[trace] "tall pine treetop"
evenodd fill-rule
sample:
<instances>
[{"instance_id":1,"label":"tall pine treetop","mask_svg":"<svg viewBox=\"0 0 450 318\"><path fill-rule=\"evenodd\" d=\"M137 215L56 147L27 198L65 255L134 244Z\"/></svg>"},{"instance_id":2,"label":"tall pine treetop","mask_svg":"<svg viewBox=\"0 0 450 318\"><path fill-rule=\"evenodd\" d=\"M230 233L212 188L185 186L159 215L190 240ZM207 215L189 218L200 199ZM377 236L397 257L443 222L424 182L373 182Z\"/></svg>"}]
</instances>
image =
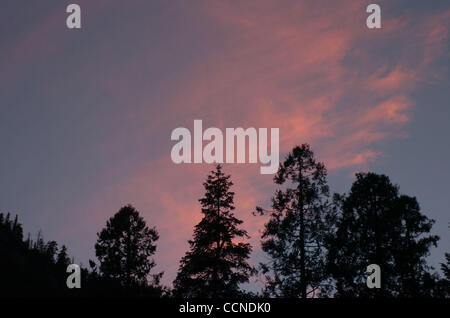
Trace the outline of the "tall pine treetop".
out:
<instances>
[{"instance_id":1,"label":"tall pine treetop","mask_svg":"<svg viewBox=\"0 0 450 318\"><path fill-rule=\"evenodd\" d=\"M284 185L284 188L277 190L272 200L272 209L269 214L270 218L266 224L262 236L262 248L270 257L269 263L260 264L266 279L265 293L270 296L285 297L305 297L314 295L319 292L326 293L328 287L327 275L324 269L326 261L326 255L323 242L327 229L328 196L329 192L326 177L326 170L322 162L317 162L308 143L294 148L281 165L274 179L277 184ZM261 214L266 213L264 209L257 207L257 211Z\"/></svg>"},{"instance_id":2,"label":"tall pine treetop","mask_svg":"<svg viewBox=\"0 0 450 318\"><path fill-rule=\"evenodd\" d=\"M247 263L251 250L250 244L241 242L237 243L235 239L248 238L247 232L237 227L244 222L235 217L233 212L235 208L233 202L234 192L230 191L232 184L229 177L222 172L222 167L218 164L215 171L211 171L204 185L206 194L199 201L202 207L201 211L204 215L201 221L195 226L193 239L189 241L190 249L180 262L180 268L174 283L176 296L191 297L223 297L238 296L241 292L238 285L249 281L249 277L256 271Z\"/></svg>"}]
</instances>

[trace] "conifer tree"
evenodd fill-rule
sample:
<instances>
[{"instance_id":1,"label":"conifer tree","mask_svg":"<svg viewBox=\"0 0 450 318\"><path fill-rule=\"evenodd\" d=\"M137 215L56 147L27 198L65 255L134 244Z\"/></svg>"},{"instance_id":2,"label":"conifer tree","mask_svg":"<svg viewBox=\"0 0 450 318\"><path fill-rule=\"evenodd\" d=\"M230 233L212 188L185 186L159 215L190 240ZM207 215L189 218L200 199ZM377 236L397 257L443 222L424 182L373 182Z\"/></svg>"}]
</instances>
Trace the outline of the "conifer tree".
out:
<instances>
[{"instance_id":1,"label":"conifer tree","mask_svg":"<svg viewBox=\"0 0 450 318\"><path fill-rule=\"evenodd\" d=\"M155 253L156 249L155 241L159 238L158 234L155 228L149 228L144 220L133 206L128 205L123 207L112 217L107 222L106 226L98 235L98 240L95 246L96 254L100 262L100 272L105 277L118 280L123 286L128 287L138 285L143 286L147 285L148 276L155 263L151 256ZM159 279L162 273L153 277Z\"/></svg>"},{"instance_id":2,"label":"conifer tree","mask_svg":"<svg viewBox=\"0 0 450 318\"><path fill-rule=\"evenodd\" d=\"M442 263L441 266L441 270L442 270L444 274L446 279L449 281L450 281L450 253L445 253L446 263Z\"/></svg>"},{"instance_id":3,"label":"conifer tree","mask_svg":"<svg viewBox=\"0 0 450 318\"><path fill-rule=\"evenodd\" d=\"M320 293L325 294L327 290L325 266L326 262L326 253L323 242L327 228L328 195L329 191L326 179L326 167L321 163L316 161L308 143L294 148L281 165L274 179L277 184L285 185L284 189L277 190L272 200L272 210L268 211L258 207L257 211L261 214L269 214L271 219L266 223L262 236L262 248L270 257L270 263L260 264L266 276L267 283L265 292L270 296L285 297L298 297L305 298Z\"/></svg>"},{"instance_id":4,"label":"conifer tree","mask_svg":"<svg viewBox=\"0 0 450 318\"><path fill-rule=\"evenodd\" d=\"M336 297L410 297L427 296L432 292L434 279L429 270L425 258L429 253L430 246L436 246L439 237L432 235L428 235L434 222L421 213L419 205L416 198L399 194L398 186L393 185L387 176L373 173L358 173L348 195L344 195L337 200L339 213L337 220L337 232L329 237L329 268L336 281ZM368 264L377 264L381 270L381 288L368 289L366 285L367 269Z\"/></svg>"},{"instance_id":5,"label":"conifer tree","mask_svg":"<svg viewBox=\"0 0 450 318\"><path fill-rule=\"evenodd\" d=\"M67 251L67 247L64 245L63 244L57 256L56 263L57 266L65 270L70 263L70 259L68 256Z\"/></svg>"},{"instance_id":6,"label":"conifer tree","mask_svg":"<svg viewBox=\"0 0 450 318\"><path fill-rule=\"evenodd\" d=\"M230 177L223 174L221 165L217 165L216 170L211 172L204 185L206 191L204 197L199 200L202 207L203 219L194 227L194 238L189 241L190 249L180 261L180 267L174 283L175 295L181 297L231 297L240 295L239 285L248 281L255 271L247 262L251 249L250 243L236 242L248 237L247 232L238 228L243 222L235 217L233 212L235 208L233 202L234 192L229 191L232 185Z\"/></svg>"}]
</instances>

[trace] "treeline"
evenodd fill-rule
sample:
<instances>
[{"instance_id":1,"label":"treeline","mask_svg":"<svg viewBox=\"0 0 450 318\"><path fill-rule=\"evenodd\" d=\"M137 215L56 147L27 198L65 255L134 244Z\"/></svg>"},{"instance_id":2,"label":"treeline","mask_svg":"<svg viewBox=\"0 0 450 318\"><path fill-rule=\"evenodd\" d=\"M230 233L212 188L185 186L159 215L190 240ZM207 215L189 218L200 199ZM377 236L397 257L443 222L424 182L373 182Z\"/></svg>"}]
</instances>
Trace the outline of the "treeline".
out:
<instances>
[{"instance_id":1,"label":"treeline","mask_svg":"<svg viewBox=\"0 0 450 318\"><path fill-rule=\"evenodd\" d=\"M163 273L153 273L156 243L159 238L156 228L148 226L137 210L131 205L124 206L108 220L104 229L99 233L95 249L97 261L89 260L89 268L81 268L81 289L68 289L66 285L67 274L66 269L70 262L65 245L59 248L55 241L45 242L40 233L34 242L29 237L24 241L22 227L16 216L13 221L9 215L0 214L0 295L4 297L28 296L97 297L143 297L224 298L276 297L293 298L322 297L450 297L450 253L441 265L443 277L425 262L432 247L436 247L440 237L429 234L434 222L422 214L416 198L401 194L398 186L392 184L387 176L373 173L358 173L348 194L331 194L327 182L327 172L323 163L317 161L308 144L293 148L280 166L274 180L278 188L272 198L270 207L255 207L254 217L266 216L266 221L261 236L261 246L266 255L267 262L254 266L248 262L252 250L247 232L241 228L243 221L235 216L234 196L231 179L218 164L204 182L205 194L200 200L202 219L194 228L193 236L189 243L189 249L181 260L178 272L172 287L162 287L160 281ZM381 288L368 288L366 284L367 268L369 264L377 264L381 270ZM263 276L264 288L258 293L251 293L242 289L242 284L249 282L256 275Z\"/></svg>"},{"instance_id":2,"label":"treeline","mask_svg":"<svg viewBox=\"0 0 450 318\"><path fill-rule=\"evenodd\" d=\"M23 240L23 232L22 227L18 220L17 215L13 221L9 213L6 215L0 213L0 271L1 275L0 282L0 295L29 296L41 295L41 293L52 296L66 290L66 267L70 264L70 260L67 255L67 249L63 245L58 252L57 243L54 241L44 242L41 233L38 234L36 241L32 241L29 236L26 240Z\"/></svg>"}]
</instances>

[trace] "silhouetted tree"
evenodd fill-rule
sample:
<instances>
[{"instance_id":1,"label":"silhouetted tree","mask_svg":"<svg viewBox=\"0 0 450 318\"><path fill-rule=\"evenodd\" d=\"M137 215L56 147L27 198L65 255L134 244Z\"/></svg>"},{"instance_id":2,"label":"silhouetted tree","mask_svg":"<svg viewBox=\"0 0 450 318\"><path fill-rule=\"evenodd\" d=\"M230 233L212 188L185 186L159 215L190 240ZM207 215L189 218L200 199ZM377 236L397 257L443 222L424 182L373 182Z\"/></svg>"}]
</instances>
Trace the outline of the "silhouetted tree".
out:
<instances>
[{"instance_id":1,"label":"silhouetted tree","mask_svg":"<svg viewBox=\"0 0 450 318\"><path fill-rule=\"evenodd\" d=\"M323 242L324 236L327 232L327 215L329 190L326 179L326 167L321 163L316 161L308 143L294 148L281 165L274 179L277 184L287 186L283 189L277 190L272 200L272 211L267 211L257 206L257 211L261 214L269 214L271 219L266 223L262 236L262 249L272 258L268 264L261 264L263 272L266 276L266 293L273 296L286 297L300 297L305 298L318 292L325 294L327 290L325 266L326 262L326 253Z\"/></svg>"},{"instance_id":2,"label":"silhouetted tree","mask_svg":"<svg viewBox=\"0 0 450 318\"><path fill-rule=\"evenodd\" d=\"M189 241L190 249L180 261L180 267L174 285L176 296L191 297L215 297L236 296L240 295L239 284L248 282L250 276L256 272L247 262L251 249L250 243L235 242L235 239L248 238L247 232L237 227L244 222L234 217L233 210L235 209L233 201L234 193L230 191L232 184L230 176L226 176L218 165L215 171L211 171L204 185L206 192L204 197L199 200L202 207L203 218L195 227L193 240Z\"/></svg>"},{"instance_id":3,"label":"silhouetted tree","mask_svg":"<svg viewBox=\"0 0 450 318\"><path fill-rule=\"evenodd\" d=\"M148 277L151 270L155 265L154 260L149 258L155 253L156 249L155 241L157 241L159 237L155 228L149 228L144 220L133 206L129 205L123 207L112 217L107 222L106 227L98 234L98 238L95 248L96 254L100 263L99 269L102 276L111 279L119 281L121 285L128 288L134 286L146 286L148 282ZM162 274L161 272L153 277L158 281Z\"/></svg>"},{"instance_id":4,"label":"silhouetted tree","mask_svg":"<svg viewBox=\"0 0 450 318\"><path fill-rule=\"evenodd\" d=\"M50 241L44 244L44 252L47 257L53 262L55 262L55 256L57 252L58 248L58 245L56 241Z\"/></svg>"},{"instance_id":5,"label":"silhouetted tree","mask_svg":"<svg viewBox=\"0 0 450 318\"><path fill-rule=\"evenodd\" d=\"M444 274L446 279L450 281L450 253L445 253L446 263L442 263L441 266L441 268Z\"/></svg>"},{"instance_id":6,"label":"silhouetted tree","mask_svg":"<svg viewBox=\"0 0 450 318\"><path fill-rule=\"evenodd\" d=\"M9 212L6 216L0 212L0 273L2 273L0 281L0 296L13 297L17 296L24 297L37 296L41 297L52 296L66 296L71 295L71 291L67 288L65 283L67 275L65 266L60 266L55 259L55 255L57 251L57 244L55 241L45 242L40 231L34 244L29 235L26 241L23 240L23 231L17 216L12 222ZM58 255L58 261L67 252L64 248Z\"/></svg>"},{"instance_id":7,"label":"silhouetted tree","mask_svg":"<svg viewBox=\"0 0 450 318\"><path fill-rule=\"evenodd\" d=\"M56 263L56 265L66 270L67 267L70 263L70 258L69 258L67 253L67 249L65 245L63 245L60 250L57 256Z\"/></svg>"},{"instance_id":8,"label":"silhouetted tree","mask_svg":"<svg viewBox=\"0 0 450 318\"><path fill-rule=\"evenodd\" d=\"M450 296L450 253L445 253L446 263L441 263L441 269L444 274L443 278L439 277L435 280L437 281L435 285L436 285L435 290L433 296L442 298L445 297L449 298Z\"/></svg>"},{"instance_id":9,"label":"silhouetted tree","mask_svg":"<svg viewBox=\"0 0 450 318\"><path fill-rule=\"evenodd\" d=\"M354 297L429 296L433 288L434 277L429 273L425 258L429 254L429 250L432 245L437 246L438 236L426 235L430 231L434 221L421 214L419 205L414 197L399 194L399 188L392 184L387 176L373 173L358 173L348 195L336 196L335 203L339 212L336 219L337 225L337 232L328 238L329 250L329 269L336 281L336 296L347 297ZM367 274L366 269L369 264L378 264L381 269L381 288L368 289L366 285Z\"/></svg>"},{"instance_id":10,"label":"silhouetted tree","mask_svg":"<svg viewBox=\"0 0 450 318\"><path fill-rule=\"evenodd\" d=\"M445 297L449 298L450 296L450 253L445 253L445 263L441 263L441 269L444 275L444 277L440 277L437 279L435 296L440 297ZM450 226L449 224L449 228L450 230Z\"/></svg>"}]
</instances>

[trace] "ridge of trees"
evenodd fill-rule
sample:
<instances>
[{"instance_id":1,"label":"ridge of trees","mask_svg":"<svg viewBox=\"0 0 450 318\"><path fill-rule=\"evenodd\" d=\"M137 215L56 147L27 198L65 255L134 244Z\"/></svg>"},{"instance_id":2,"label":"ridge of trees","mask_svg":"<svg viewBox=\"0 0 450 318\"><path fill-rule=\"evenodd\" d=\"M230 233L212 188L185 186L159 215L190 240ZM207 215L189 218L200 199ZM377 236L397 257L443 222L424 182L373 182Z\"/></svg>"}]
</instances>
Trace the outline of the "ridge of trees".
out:
<instances>
[{"instance_id":1,"label":"ridge of trees","mask_svg":"<svg viewBox=\"0 0 450 318\"><path fill-rule=\"evenodd\" d=\"M446 253L441 268L442 276L427 264L426 258L432 248L437 246L440 237L430 234L434 221L424 215L416 198L401 193L398 185L392 184L388 176L371 172L358 173L348 193L330 195L325 165L317 160L308 143L293 148L280 165L274 181L277 186L270 208L257 207L252 214L267 217L261 235L261 247L268 259L255 268L248 261L253 248L248 242L249 236L243 228L243 221L236 216L231 176L224 173L221 165L217 165L204 182L205 194L200 200L202 219L194 228L193 237L189 242L189 249L181 259L179 269L172 288L160 285L163 272L153 273L159 235L157 229L150 226L133 206L126 205L108 219L104 228L98 233L95 248L97 260L89 260L89 268L81 267L81 289L70 289L66 287L67 266L75 261L69 258L67 247L54 241L45 241L40 231L34 240L29 235L25 238L17 216L0 213L0 297L181 297L188 298L203 297L220 298L281 297L285 298L338 297L388 298L395 297L450 297L450 253ZM370 264L378 264L381 268L381 288L370 289L365 285L366 267ZM247 283L259 273L264 277L264 286L260 293L251 293L242 289L242 284Z\"/></svg>"}]
</instances>

